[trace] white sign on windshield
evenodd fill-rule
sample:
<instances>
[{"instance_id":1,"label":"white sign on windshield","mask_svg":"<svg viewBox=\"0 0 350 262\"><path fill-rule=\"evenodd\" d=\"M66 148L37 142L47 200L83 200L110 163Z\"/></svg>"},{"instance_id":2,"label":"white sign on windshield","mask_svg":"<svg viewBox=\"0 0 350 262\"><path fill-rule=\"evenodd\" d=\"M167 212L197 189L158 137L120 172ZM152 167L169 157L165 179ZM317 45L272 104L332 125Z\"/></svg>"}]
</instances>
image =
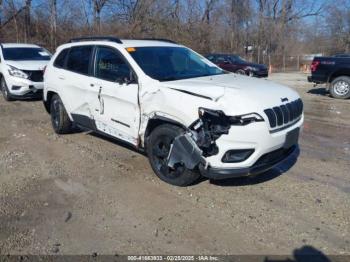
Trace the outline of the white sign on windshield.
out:
<instances>
[{"instance_id":1,"label":"white sign on windshield","mask_svg":"<svg viewBox=\"0 0 350 262\"><path fill-rule=\"evenodd\" d=\"M38 53L42 56L50 56L50 54L45 51L42 51Z\"/></svg>"}]
</instances>

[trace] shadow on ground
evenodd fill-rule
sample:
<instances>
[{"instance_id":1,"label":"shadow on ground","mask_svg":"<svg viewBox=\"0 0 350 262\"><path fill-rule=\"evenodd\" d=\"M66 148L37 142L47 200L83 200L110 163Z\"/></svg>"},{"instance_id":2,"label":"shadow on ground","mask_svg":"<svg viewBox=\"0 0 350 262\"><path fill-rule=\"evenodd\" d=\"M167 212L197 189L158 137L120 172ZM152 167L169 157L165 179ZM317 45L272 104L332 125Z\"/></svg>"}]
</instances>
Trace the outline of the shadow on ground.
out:
<instances>
[{"instance_id":1,"label":"shadow on ground","mask_svg":"<svg viewBox=\"0 0 350 262\"><path fill-rule=\"evenodd\" d=\"M267 257L265 258L264 262L322 262L343 261L348 261L346 256L345 258L345 255L344 258L338 257L337 260L333 260L329 257L319 250L313 247L313 246L306 245L302 247L293 251L293 259L288 258L286 259L281 258L277 256L271 256L271 258Z\"/></svg>"},{"instance_id":2,"label":"shadow on ground","mask_svg":"<svg viewBox=\"0 0 350 262\"><path fill-rule=\"evenodd\" d=\"M329 96L329 92L325 89L327 88L321 87L317 87L319 88L314 88L309 90L307 93L309 94L318 95L327 96L327 97Z\"/></svg>"}]
</instances>

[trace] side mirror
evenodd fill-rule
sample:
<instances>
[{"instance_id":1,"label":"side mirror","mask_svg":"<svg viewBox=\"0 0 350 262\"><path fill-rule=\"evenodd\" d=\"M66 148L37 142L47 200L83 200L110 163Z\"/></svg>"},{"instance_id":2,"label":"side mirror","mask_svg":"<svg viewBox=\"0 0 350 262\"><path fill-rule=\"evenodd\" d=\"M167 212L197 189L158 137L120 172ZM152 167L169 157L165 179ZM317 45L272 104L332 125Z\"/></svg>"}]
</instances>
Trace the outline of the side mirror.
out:
<instances>
[{"instance_id":1,"label":"side mirror","mask_svg":"<svg viewBox=\"0 0 350 262\"><path fill-rule=\"evenodd\" d=\"M130 73L128 77L124 76L125 77L121 77L116 80L117 83L121 85L125 84L128 85L134 83L136 83L136 79L134 74L131 70Z\"/></svg>"},{"instance_id":2,"label":"side mirror","mask_svg":"<svg viewBox=\"0 0 350 262\"><path fill-rule=\"evenodd\" d=\"M136 80L136 79L135 75L133 71L130 71L129 77L125 79L127 80L125 82L127 85L138 82Z\"/></svg>"}]
</instances>

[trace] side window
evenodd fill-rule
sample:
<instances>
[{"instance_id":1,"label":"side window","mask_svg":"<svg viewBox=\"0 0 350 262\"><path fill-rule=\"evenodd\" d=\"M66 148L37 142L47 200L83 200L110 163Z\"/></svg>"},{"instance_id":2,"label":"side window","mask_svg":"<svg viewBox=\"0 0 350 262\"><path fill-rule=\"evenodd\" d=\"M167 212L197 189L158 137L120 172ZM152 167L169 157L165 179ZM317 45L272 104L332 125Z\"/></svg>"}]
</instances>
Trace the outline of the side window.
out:
<instances>
[{"instance_id":1,"label":"side window","mask_svg":"<svg viewBox=\"0 0 350 262\"><path fill-rule=\"evenodd\" d=\"M88 75L91 56L93 48L92 46L77 46L71 48L68 56L67 65L67 69L74 72L83 74Z\"/></svg>"},{"instance_id":2,"label":"side window","mask_svg":"<svg viewBox=\"0 0 350 262\"><path fill-rule=\"evenodd\" d=\"M124 61L119 53L115 50L111 48L105 47L99 47L97 52L96 59L96 67L95 76L98 78L109 81L118 82L122 82L126 80L130 80L131 72L128 64Z\"/></svg>"},{"instance_id":3,"label":"side window","mask_svg":"<svg viewBox=\"0 0 350 262\"><path fill-rule=\"evenodd\" d=\"M225 63L223 62L227 61L225 57L223 56L218 56L217 58L217 62L220 63Z\"/></svg>"},{"instance_id":4,"label":"side window","mask_svg":"<svg viewBox=\"0 0 350 262\"><path fill-rule=\"evenodd\" d=\"M69 51L69 48L62 50L55 60L54 62L54 66L59 68L63 68L65 65L66 57Z\"/></svg>"},{"instance_id":5,"label":"side window","mask_svg":"<svg viewBox=\"0 0 350 262\"><path fill-rule=\"evenodd\" d=\"M214 62L214 56L212 55L205 57L212 62Z\"/></svg>"}]
</instances>

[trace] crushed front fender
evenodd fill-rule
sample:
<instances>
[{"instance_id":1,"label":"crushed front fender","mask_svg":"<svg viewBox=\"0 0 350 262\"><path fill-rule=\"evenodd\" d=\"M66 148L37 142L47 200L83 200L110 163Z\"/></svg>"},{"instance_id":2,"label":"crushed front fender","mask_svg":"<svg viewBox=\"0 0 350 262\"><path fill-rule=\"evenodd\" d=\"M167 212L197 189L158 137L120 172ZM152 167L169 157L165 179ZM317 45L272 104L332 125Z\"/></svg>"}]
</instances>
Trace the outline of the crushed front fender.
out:
<instances>
[{"instance_id":1,"label":"crushed front fender","mask_svg":"<svg viewBox=\"0 0 350 262\"><path fill-rule=\"evenodd\" d=\"M201 163L201 164L205 165L206 161L202 156L202 152L194 141L191 137L189 133L186 133L175 138L169 153L168 158L168 166L172 168L177 164L182 164L189 169L193 169Z\"/></svg>"}]
</instances>

